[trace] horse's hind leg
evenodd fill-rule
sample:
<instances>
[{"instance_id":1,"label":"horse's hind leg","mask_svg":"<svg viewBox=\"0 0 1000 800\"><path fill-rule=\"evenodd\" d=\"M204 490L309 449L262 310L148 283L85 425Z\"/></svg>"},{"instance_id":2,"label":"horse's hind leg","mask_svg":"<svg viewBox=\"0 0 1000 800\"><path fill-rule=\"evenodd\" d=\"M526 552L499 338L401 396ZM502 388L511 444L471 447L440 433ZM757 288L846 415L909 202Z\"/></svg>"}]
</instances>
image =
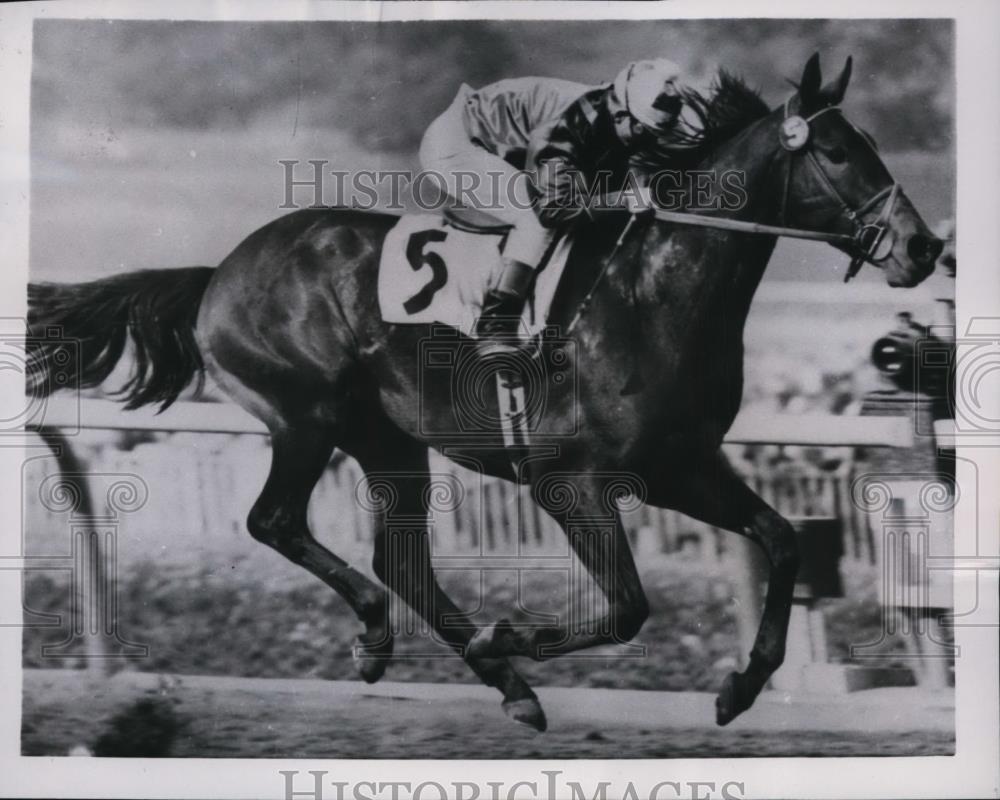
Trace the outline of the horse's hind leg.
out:
<instances>
[{"instance_id":1,"label":"horse's hind leg","mask_svg":"<svg viewBox=\"0 0 1000 800\"><path fill-rule=\"evenodd\" d=\"M546 719L535 694L505 658L470 658L466 648L477 628L474 622L458 609L437 583L432 567L427 523L428 495L435 489L430 483L426 446L404 436L390 434L372 442L358 457L367 475L369 500L376 511L376 532L373 567L380 579L431 626L438 638L464 657L468 665L484 683L502 691L504 712L516 721L545 731Z\"/></svg>"},{"instance_id":2,"label":"horse's hind leg","mask_svg":"<svg viewBox=\"0 0 1000 800\"><path fill-rule=\"evenodd\" d=\"M307 507L310 496L334 449L333 431L313 427L283 427L272 432L272 466L264 488L248 517L248 527L254 538L270 546L293 562L307 569L339 593L348 603L367 628L354 649L355 664L364 681L375 682L383 675L392 652L392 638L388 628L387 601L385 591L316 541L307 525Z\"/></svg>"},{"instance_id":3,"label":"horse's hind leg","mask_svg":"<svg viewBox=\"0 0 1000 800\"><path fill-rule=\"evenodd\" d=\"M770 571L762 617L746 670L742 673L732 672L725 680L716 703L718 725L725 725L751 706L771 675L783 664L787 632L799 560L795 535L791 524L748 488L721 453L702 465L693 465L678 482L669 488L669 507L708 523L746 536L762 548L769 561Z\"/></svg>"},{"instance_id":4,"label":"horse's hind leg","mask_svg":"<svg viewBox=\"0 0 1000 800\"><path fill-rule=\"evenodd\" d=\"M591 595L585 595L583 586L571 585L574 597L566 620L552 625L516 628L505 619L485 628L475 636L470 649L476 655L522 655L538 660L545 660L590 647L626 643L637 635L649 614L648 604L615 501L614 482L581 472L572 476L543 476L532 485L535 501L560 523L576 555L605 597L607 604L605 608L585 609L585 599L596 599ZM571 496L574 501L573 509L567 509L563 501ZM623 474L622 483L627 483L628 475Z\"/></svg>"}]
</instances>

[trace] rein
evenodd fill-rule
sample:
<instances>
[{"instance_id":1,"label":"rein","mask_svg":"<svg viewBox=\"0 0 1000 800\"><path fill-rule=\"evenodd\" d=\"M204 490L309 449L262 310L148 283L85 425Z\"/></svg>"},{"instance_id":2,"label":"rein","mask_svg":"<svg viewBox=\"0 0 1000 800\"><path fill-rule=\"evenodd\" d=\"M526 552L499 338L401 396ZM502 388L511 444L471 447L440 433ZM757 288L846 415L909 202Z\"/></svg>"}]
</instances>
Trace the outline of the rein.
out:
<instances>
[{"instance_id":1,"label":"rein","mask_svg":"<svg viewBox=\"0 0 1000 800\"><path fill-rule=\"evenodd\" d=\"M781 225L772 225L724 218L710 217L690 212L674 212L656 208L652 209L652 216L659 220L679 224L755 234L824 242L843 247L854 254L843 282L852 279L866 262L877 264L889 257L892 244L888 223L899 194L899 183L895 181L855 208L845 201L812 150L804 150L806 162L813 170L827 194L835 200L843 214L856 229L853 235L810 230ZM791 156L803 149L809 138L809 123L823 113L841 110L835 106L824 108L806 118L790 114L788 100L784 106L785 116L779 137L782 147L789 157L779 219L784 220L787 212L787 199L792 170ZM880 203L883 203L877 221L865 224L861 217Z\"/></svg>"},{"instance_id":2,"label":"rein","mask_svg":"<svg viewBox=\"0 0 1000 800\"><path fill-rule=\"evenodd\" d=\"M813 170L827 194L836 202L855 230L853 235L797 228L785 225L773 225L741 220L707 216L691 212L670 211L655 207L631 216L592 286L582 300L567 329L567 334L573 330L585 312L636 220L644 215L661 221L690 226L824 242L843 248L853 255L844 279L845 283L855 276L865 263L879 264L890 256L893 243L889 220L898 198L900 187L897 181L885 187L859 206L853 208L842 196L811 149L805 149L806 162ZM823 108L806 118L790 113L788 99L784 106L784 117L779 135L779 142L788 159L779 219L784 221L787 211L787 199L792 170L792 156L803 150L810 137L809 123L821 114L841 110L836 105ZM599 200L599 208L621 208L621 193ZM863 223L862 216L879 204L883 204L877 219L871 223ZM863 139L870 143L869 137L861 133Z\"/></svg>"},{"instance_id":3,"label":"rein","mask_svg":"<svg viewBox=\"0 0 1000 800\"><path fill-rule=\"evenodd\" d=\"M655 208L652 212L653 217L662 221L693 226L765 235L771 235L808 240L820 241L852 248L856 238L850 235L808 230L782 226L778 226L733 219L709 217L689 212L675 212Z\"/></svg>"}]
</instances>

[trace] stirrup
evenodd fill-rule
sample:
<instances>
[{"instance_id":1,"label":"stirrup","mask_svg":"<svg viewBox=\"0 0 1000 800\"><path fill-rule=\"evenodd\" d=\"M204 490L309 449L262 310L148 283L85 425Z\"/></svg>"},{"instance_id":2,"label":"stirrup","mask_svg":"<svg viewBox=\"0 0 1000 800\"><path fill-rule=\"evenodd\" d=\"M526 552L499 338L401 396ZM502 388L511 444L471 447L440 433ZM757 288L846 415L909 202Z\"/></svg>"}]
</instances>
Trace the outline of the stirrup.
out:
<instances>
[{"instance_id":1,"label":"stirrup","mask_svg":"<svg viewBox=\"0 0 1000 800\"><path fill-rule=\"evenodd\" d=\"M477 340L477 354L482 361L492 361L507 356L515 356L524 351L527 345L518 337L509 337L501 338L488 337Z\"/></svg>"},{"instance_id":2,"label":"stirrup","mask_svg":"<svg viewBox=\"0 0 1000 800\"><path fill-rule=\"evenodd\" d=\"M526 390L524 376L519 369L501 365L495 373L498 407L500 415L500 425L505 448L511 456L516 473L518 468L515 454L523 452L530 442L526 407Z\"/></svg>"},{"instance_id":3,"label":"stirrup","mask_svg":"<svg viewBox=\"0 0 1000 800\"><path fill-rule=\"evenodd\" d=\"M521 362L526 344L519 336L509 335L488 335L477 341L477 356L488 371L493 374L496 387L500 426L505 448L511 456L516 473L518 460L514 455L523 451L529 445L529 434L526 415L526 379Z\"/></svg>"}]
</instances>

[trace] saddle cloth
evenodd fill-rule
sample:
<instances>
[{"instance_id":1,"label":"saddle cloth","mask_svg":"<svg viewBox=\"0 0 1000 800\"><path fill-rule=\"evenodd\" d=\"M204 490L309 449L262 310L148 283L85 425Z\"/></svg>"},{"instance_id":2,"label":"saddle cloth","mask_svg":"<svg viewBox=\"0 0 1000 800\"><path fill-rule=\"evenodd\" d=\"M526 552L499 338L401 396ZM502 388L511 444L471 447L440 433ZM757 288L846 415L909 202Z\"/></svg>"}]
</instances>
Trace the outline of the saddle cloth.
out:
<instances>
[{"instance_id":1,"label":"saddle cloth","mask_svg":"<svg viewBox=\"0 0 1000 800\"><path fill-rule=\"evenodd\" d=\"M434 215L409 214L401 217L384 241L379 265L378 296L383 321L398 324L445 323L472 337L486 291L498 282L502 266L501 259L502 235L468 232L449 225L443 217ZM522 331L532 335L543 329L549 309L570 250L570 236L564 236L558 241L548 262L537 276L533 296L527 304L522 321Z\"/></svg>"}]
</instances>

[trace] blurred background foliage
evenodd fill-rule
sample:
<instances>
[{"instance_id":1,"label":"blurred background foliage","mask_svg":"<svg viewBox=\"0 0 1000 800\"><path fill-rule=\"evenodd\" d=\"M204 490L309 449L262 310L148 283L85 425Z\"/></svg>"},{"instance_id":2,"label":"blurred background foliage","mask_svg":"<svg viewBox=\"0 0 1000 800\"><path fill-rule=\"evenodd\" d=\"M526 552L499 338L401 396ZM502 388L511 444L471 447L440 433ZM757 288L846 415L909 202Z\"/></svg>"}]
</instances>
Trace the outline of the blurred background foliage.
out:
<instances>
[{"instance_id":1,"label":"blurred background foliage","mask_svg":"<svg viewBox=\"0 0 1000 800\"><path fill-rule=\"evenodd\" d=\"M123 571L117 584L118 632L126 640L149 647L149 657L111 662L111 668L163 673L223 675L250 677L358 680L351 656L354 638L363 628L343 600L319 581L273 556L255 553L232 564L182 564L143 560ZM634 642L647 648L642 653L629 646L605 646L580 655L541 663L519 658L517 667L532 685L684 691L714 691L726 674L737 666L737 599L725 576L681 555L673 565L643 569L643 583L654 612ZM483 594L467 574L440 571L441 584L461 609L481 608L478 619L509 617L515 621L528 621L521 608L559 611L566 599L553 581L528 579L518 588L516 576L486 573ZM824 604L832 661L850 662L850 645L878 640L882 629L881 612L870 573L845 573L849 597ZM25 627L22 664L27 668L82 668L88 665L80 641L77 654L58 660L42 656L42 648L68 639L67 582L53 575L33 574L25 581L25 603L32 611L60 615L66 624L52 627ZM479 680L451 650L436 641L416 622L414 631L401 626L387 680L474 683ZM894 655L905 649L897 636L884 640L882 666L900 666Z\"/></svg>"},{"instance_id":2,"label":"blurred background foliage","mask_svg":"<svg viewBox=\"0 0 1000 800\"><path fill-rule=\"evenodd\" d=\"M416 151L425 127L448 105L463 81L475 88L508 76L547 75L593 84L609 81L630 60L666 55L685 67L695 85L705 88L720 66L742 74L775 107L788 96L810 54L821 51L827 76L835 76L849 54L855 58L854 78L844 106L851 119L875 134L890 169L930 224L953 216L954 159L951 135L954 105L953 26L949 20L724 20L423 22L390 23L41 20L35 26L32 93L31 269L33 276L57 280L97 277L132 269L218 263L249 232L284 213L284 160L299 160L298 180L312 177L307 159L324 159L332 171L418 169ZM839 281L842 259L827 246L782 241L774 257L768 278ZM321 201L332 206L344 202L329 179ZM314 201L311 189L297 189L294 200L305 206ZM881 280L867 269L858 281Z\"/></svg>"},{"instance_id":3,"label":"blurred background foliage","mask_svg":"<svg viewBox=\"0 0 1000 800\"><path fill-rule=\"evenodd\" d=\"M694 81L705 83L721 65L744 74L775 105L790 91L785 79L797 80L806 59L815 49L823 52L830 76L853 53L857 72L848 103L861 123L878 131L881 146L886 150L943 149L950 143L954 88L951 71L953 31L950 22L937 20L805 20L749 19L586 22L511 22L249 23L110 21L48 21L39 23L34 88L35 111L52 119L87 119L112 125L238 130L275 114L290 125L316 123L347 130L365 147L390 151L414 151L427 124L447 105L462 80L475 87L506 77L537 73L589 83L608 82L627 61L665 55L687 68Z\"/></svg>"}]
</instances>

